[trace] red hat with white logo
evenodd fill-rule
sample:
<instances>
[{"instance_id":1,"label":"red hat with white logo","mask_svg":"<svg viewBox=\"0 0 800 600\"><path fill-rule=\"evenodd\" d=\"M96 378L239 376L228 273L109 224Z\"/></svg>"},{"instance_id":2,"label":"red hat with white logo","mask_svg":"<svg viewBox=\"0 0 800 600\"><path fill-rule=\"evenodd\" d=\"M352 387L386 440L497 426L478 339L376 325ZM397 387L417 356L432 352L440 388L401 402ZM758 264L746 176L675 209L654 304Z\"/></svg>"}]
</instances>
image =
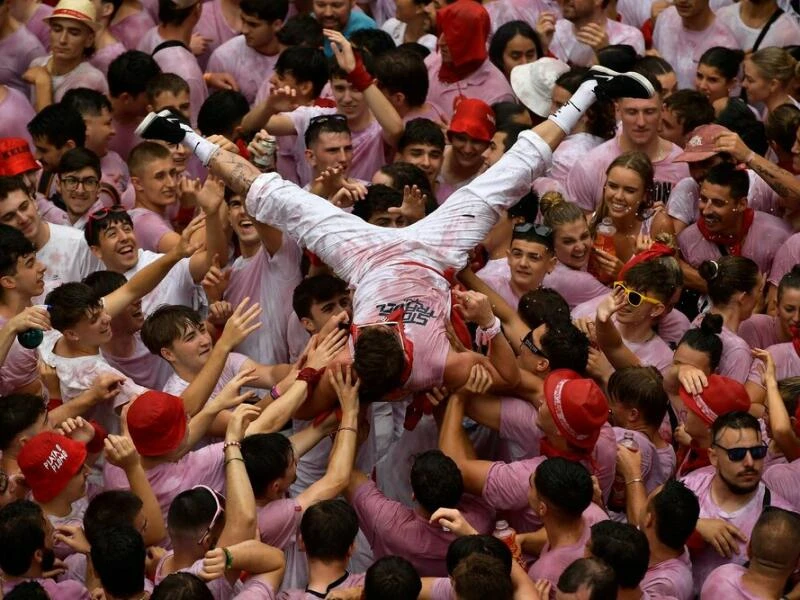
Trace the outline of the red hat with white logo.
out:
<instances>
[{"instance_id":1,"label":"red hat with white logo","mask_svg":"<svg viewBox=\"0 0 800 600\"><path fill-rule=\"evenodd\" d=\"M544 385L545 399L553 421L561 434L570 445L586 450L593 450L601 429L608 419L609 405L604 393L592 379L582 378L578 373L568 369L558 369L550 373L545 380Z\"/></svg>"},{"instance_id":2,"label":"red hat with white logo","mask_svg":"<svg viewBox=\"0 0 800 600\"><path fill-rule=\"evenodd\" d=\"M21 138L0 138L0 176L18 176L30 171L38 170L41 168L33 156L26 140Z\"/></svg>"},{"instance_id":3,"label":"red hat with white logo","mask_svg":"<svg viewBox=\"0 0 800 600\"><path fill-rule=\"evenodd\" d=\"M710 426L719 416L736 411L748 411L750 407L750 400L744 385L737 381L720 375L709 375L708 380L708 386L704 388L701 394L691 394L681 386L679 394L686 407L706 424Z\"/></svg>"},{"instance_id":4,"label":"red hat with white logo","mask_svg":"<svg viewBox=\"0 0 800 600\"><path fill-rule=\"evenodd\" d=\"M17 461L27 484L31 489L34 499L38 502L48 502L60 494L72 478L80 472L86 460L87 450L85 445L55 432L47 431L38 434L25 443L20 452Z\"/></svg>"}]
</instances>

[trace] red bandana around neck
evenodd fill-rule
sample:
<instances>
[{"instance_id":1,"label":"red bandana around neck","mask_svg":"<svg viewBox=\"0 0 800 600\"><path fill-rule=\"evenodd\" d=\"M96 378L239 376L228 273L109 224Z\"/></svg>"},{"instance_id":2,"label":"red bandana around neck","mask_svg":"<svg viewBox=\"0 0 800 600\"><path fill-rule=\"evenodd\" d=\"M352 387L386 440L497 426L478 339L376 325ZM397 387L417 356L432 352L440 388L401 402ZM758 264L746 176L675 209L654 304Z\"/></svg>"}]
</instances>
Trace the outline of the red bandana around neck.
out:
<instances>
[{"instance_id":1,"label":"red bandana around neck","mask_svg":"<svg viewBox=\"0 0 800 600\"><path fill-rule=\"evenodd\" d=\"M725 247L729 255L736 256L741 256L742 246L744 240L754 220L754 210L751 208L746 208L743 214L743 219L741 228L738 234L720 234L709 231L702 215L697 221L698 229L706 240L716 245Z\"/></svg>"}]
</instances>

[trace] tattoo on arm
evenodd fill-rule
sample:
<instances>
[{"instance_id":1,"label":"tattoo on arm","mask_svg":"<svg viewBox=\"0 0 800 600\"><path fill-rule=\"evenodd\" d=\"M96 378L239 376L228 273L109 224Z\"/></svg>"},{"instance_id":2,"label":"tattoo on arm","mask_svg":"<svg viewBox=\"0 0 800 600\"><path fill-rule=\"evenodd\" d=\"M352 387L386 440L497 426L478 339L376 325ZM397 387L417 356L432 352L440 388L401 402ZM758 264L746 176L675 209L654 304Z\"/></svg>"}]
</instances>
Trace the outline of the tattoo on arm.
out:
<instances>
[{"instance_id":1,"label":"tattoo on arm","mask_svg":"<svg viewBox=\"0 0 800 600\"><path fill-rule=\"evenodd\" d=\"M226 185L238 194L246 194L254 181L261 173L257 167L239 155L223 150L219 150L212 158L209 165L211 172L222 178Z\"/></svg>"},{"instance_id":2,"label":"tattoo on arm","mask_svg":"<svg viewBox=\"0 0 800 600\"><path fill-rule=\"evenodd\" d=\"M778 166L765 159L757 161L751 161L751 168L766 181L769 186L780 196L785 199L792 199L796 200L800 199L800 189L796 188L793 189L784 183L788 177L794 179L791 174Z\"/></svg>"}]
</instances>

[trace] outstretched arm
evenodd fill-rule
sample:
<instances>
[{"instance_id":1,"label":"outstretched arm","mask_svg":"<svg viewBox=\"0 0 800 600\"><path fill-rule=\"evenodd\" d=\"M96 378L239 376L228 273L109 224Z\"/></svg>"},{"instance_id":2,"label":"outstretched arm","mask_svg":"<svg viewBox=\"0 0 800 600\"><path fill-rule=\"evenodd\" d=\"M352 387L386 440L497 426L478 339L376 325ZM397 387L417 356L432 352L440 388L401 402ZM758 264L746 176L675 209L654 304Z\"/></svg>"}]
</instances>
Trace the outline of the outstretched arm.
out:
<instances>
[{"instance_id":1,"label":"outstretched arm","mask_svg":"<svg viewBox=\"0 0 800 600\"><path fill-rule=\"evenodd\" d=\"M208 167L212 174L222 179L226 186L238 194L246 195L255 180L262 172L254 165L240 155L219 148L211 158Z\"/></svg>"}]
</instances>

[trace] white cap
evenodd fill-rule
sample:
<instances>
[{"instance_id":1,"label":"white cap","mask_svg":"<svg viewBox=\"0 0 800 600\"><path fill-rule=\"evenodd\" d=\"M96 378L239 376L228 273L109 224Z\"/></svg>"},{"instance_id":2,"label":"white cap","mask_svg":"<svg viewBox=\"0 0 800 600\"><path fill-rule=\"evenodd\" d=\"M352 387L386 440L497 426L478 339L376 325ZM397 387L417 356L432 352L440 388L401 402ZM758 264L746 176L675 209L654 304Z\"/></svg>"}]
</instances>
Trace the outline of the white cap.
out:
<instances>
[{"instance_id":1,"label":"white cap","mask_svg":"<svg viewBox=\"0 0 800 600\"><path fill-rule=\"evenodd\" d=\"M531 63L519 65L511 70L510 81L512 89L522 104L531 111L543 118L549 117L552 100L552 91L558 77L569 70L569 65L555 58L543 57Z\"/></svg>"}]
</instances>

